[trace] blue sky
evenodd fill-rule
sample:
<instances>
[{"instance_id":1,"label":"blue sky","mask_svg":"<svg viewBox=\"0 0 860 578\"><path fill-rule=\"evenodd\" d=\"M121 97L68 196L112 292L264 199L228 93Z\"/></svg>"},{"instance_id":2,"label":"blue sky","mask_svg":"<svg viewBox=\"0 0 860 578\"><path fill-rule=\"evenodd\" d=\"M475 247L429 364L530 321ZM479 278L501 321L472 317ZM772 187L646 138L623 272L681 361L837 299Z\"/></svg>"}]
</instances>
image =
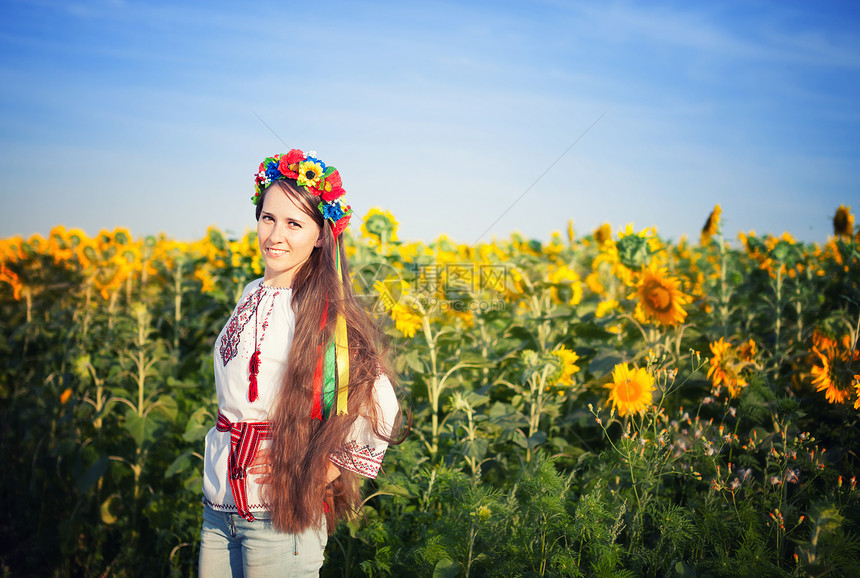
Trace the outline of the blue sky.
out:
<instances>
[{"instance_id":1,"label":"blue sky","mask_svg":"<svg viewBox=\"0 0 860 578\"><path fill-rule=\"evenodd\" d=\"M0 0L0 237L48 232L57 223L82 228L90 234L124 225L136 235L164 232L179 239L198 239L210 224L237 234L253 227L252 174L263 157L295 147L313 151L341 171L348 198L359 218L374 206L392 211L401 224L400 238L430 241L443 232L466 244L518 232L542 240L571 220L580 235L602 224L652 226L665 238L695 237L716 202L722 204L725 232L790 233L805 241L823 241L831 232L831 217L841 203L860 213L860 9L855 2L563 2L202 2L122 1L65 2Z\"/></svg>"}]
</instances>

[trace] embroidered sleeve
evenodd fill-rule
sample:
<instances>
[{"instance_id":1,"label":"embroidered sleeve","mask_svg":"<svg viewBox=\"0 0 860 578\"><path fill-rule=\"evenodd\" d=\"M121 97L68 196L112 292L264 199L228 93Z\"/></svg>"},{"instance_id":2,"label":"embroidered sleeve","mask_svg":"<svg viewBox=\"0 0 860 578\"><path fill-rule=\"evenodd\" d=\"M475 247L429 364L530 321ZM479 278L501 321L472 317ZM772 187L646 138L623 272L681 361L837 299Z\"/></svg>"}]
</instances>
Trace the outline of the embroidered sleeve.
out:
<instances>
[{"instance_id":1,"label":"embroidered sleeve","mask_svg":"<svg viewBox=\"0 0 860 578\"><path fill-rule=\"evenodd\" d=\"M363 416L359 416L354 423L345 445L345 451L334 454L330 458L332 462L340 468L349 470L369 478L375 478L381 466L383 457L388 446L388 442L376 436L369 419ZM377 428L382 435L390 435L395 421L399 412L399 405L393 388L386 375L380 375L375 382L373 394L374 401L377 405L377 417L379 421Z\"/></svg>"}]
</instances>

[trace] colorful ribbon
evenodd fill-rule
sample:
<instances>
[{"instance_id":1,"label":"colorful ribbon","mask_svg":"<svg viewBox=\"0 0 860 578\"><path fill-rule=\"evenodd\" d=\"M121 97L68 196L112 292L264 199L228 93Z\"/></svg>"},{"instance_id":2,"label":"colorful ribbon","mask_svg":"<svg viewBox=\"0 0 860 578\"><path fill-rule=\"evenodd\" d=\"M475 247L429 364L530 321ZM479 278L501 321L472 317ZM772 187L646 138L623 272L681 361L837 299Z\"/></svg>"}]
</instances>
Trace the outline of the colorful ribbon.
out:
<instances>
[{"instance_id":1,"label":"colorful ribbon","mask_svg":"<svg viewBox=\"0 0 860 578\"><path fill-rule=\"evenodd\" d=\"M347 415L349 371L349 354L346 323L343 315L339 315L336 322L335 339L337 356L338 378L337 405L337 415ZM336 263L337 275L340 282L339 291L341 302L343 302L344 296L342 273L340 257L339 244L336 237Z\"/></svg>"},{"instance_id":2,"label":"colorful ribbon","mask_svg":"<svg viewBox=\"0 0 860 578\"><path fill-rule=\"evenodd\" d=\"M349 354L346 322L342 314L337 315L334 338L327 345L323 354L321 345L318 351L318 359L314 374L313 391L312 419L322 419L329 415L336 396L337 400L337 415L347 415L349 371ZM342 282L342 271L340 259L339 243L336 238L336 267L338 278L340 282L339 295L341 302L344 297ZM329 304L328 296L326 296L325 306L321 320L320 331L324 330L326 323Z\"/></svg>"}]
</instances>

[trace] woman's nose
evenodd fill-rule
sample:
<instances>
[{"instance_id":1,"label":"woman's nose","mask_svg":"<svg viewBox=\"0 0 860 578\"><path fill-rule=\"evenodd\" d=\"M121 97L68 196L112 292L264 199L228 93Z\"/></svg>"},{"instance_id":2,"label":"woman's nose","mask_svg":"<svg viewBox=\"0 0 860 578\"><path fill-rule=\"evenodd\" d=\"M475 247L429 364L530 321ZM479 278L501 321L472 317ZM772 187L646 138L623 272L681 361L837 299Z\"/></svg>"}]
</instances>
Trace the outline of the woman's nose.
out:
<instances>
[{"instance_id":1,"label":"woman's nose","mask_svg":"<svg viewBox=\"0 0 860 578\"><path fill-rule=\"evenodd\" d=\"M286 238L287 225L284 223L276 223L273 228L271 237L273 241L280 241Z\"/></svg>"}]
</instances>

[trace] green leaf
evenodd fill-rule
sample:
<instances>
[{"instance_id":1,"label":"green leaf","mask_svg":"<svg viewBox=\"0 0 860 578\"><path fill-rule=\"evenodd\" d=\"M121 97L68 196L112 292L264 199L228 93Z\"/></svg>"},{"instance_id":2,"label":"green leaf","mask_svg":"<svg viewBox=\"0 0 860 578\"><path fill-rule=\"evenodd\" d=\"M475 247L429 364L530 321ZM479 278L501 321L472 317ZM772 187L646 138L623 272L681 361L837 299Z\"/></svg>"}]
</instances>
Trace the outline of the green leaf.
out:
<instances>
[{"instance_id":1,"label":"green leaf","mask_svg":"<svg viewBox=\"0 0 860 578\"><path fill-rule=\"evenodd\" d=\"M470 392L466 395L466 399L470 405L474 408L476 408L489 402L491 397L484 395L482 395L474 392Z\"/></svg>"},{"instance_id":2,"label":"green leaf","mask_svg":"<svg viewBox=\"0 0 860 578\"><path fill-rule=\"evenodd\" d=\"M109 460L107 456L100 456L98 460L93 464L77 479L76 483L78 490L82 493L87 492L106 471L108 466Z\"/></svg>"},{"instance_id":3,"label":"green leaf","mask_svg":"<svg viewBox=\"0 0 860 578\"><path fill-rule=\"evenodd\" d=\"M165 418L170 421L174 421L178 412L178 407L175 398L169 395L160 395L157 399L149 414L155 414Z\"/></svg>"},{"instance_id":4,"label":"green leaf","mask_svg":"<svg viewBox=\"0 0 860 578\"><path fill-rule=\"evenodd\" d=\"M466 441L464 445L464 451L465 455L471 458L479 460L483 459L486 454L490 440L483 438L476 438L478 439Z\"/></svg>"},{"instance_id":5,"label":"green leaf","mask_svg":"<svg viewBox=\"0 0 860 578\"><path fill-rule=\"evenodd\" d=\"M186 490L197 493L199 494L202 490L202 477L198 475L190 478L185 481L183 485Z\"/></svg>"},{"instance_id":6,"label":"green leaf","mask_svg":"<svg viewBox=\"0 0 860 578\"><path fill-rule=\"evenodd\" d=\"M193 442L198 441L204 438L211 428L200 424L189 424L189 425L182 437L184 441Z\"/></svg>"},{"instance_id":7,"label":"green leaf","mask_svg":"<svg viewBox=\"0 0 860 578\"><path fill-rule=\"evenodd\" d=\"M599 376L610 374L617 364L622 363L623 359L616 351L604 351L599 353L593 358L589 364L588 370L592 375Z\"/></svg>"},{"instance_id":8,"label":"green leaf","mask_svg":"<svg viewBox=\"0 0 860 578\"><path fill-rule=\"evenodd\" d=\"M134 411L129 408L126 414L124 426L139 447L152 442L155 437L155 433L161 426L163 422L148 416L146 417L141 417Z\"/></svg>"},{"instance_id":9,"label":"green leaf","mask_svg":"<svg viewBox=\"0 0 860 578\"><path fill-rule=\"evenodd\" d=\"M460 573L461 565L447 558L443 558L436 563L433 574L433 578L454 578Z\"/></svg>"},{"instance_id":10,"label":"green leaf","mask_svg":"<svg viewBox=\"0 0 860 578\"><path fill-rule=\"evenodd\" d=\"M538 431L531 436L527 439L527 445L529 449L533 449L542 444L546 441L547 437L546 433L542 431Z\"/></svg>"},{"instance_id":11,"label":"green leaf","mask_svg":"<svg viewBox=\"0 0 860 578\"><path fill-rule=\"evenodd\" d=\"M522 448L527 449L533 449L542 444L546 441L547 437L545 432L539 431L526 438L522 432L519 432L520 435L516 436L513 441Z\"/></svg>"},{"instance_id":12,"label":"green leaf","mask_svg":"<svg viewBox=\"0 0 860 578\"><path fill-rule=\"evenodd\" d=\"M486 366L491 365L491 362L480 354L473 352L468 352L468 351L460 354L458 358L458 362L465 363L471 365Z\"/></svg>"},{"instance_id":13,"label":"green leaf","mask_svg":"<svg viewBox=\"0 0 860 578\"><path fill-rule=\"evenodd\" d=\"M192 456L192 450L188 450L175 459L164 473L164 477L168 478L185 470L192 465L191 454Z\"/></svg>"},{"instance_id":14,"label":"green leaf","mask_svg":"<svg viewBox=\"0 0 860 578\"><path fill-rule=\"evenodd\" d=\"M413 370L417 372L424 372L425 370L424 365L419 357L419 353L417 349L415 349L404 355L400 357L405 361L407 366Z\"/></svg>"}]
</instances>

